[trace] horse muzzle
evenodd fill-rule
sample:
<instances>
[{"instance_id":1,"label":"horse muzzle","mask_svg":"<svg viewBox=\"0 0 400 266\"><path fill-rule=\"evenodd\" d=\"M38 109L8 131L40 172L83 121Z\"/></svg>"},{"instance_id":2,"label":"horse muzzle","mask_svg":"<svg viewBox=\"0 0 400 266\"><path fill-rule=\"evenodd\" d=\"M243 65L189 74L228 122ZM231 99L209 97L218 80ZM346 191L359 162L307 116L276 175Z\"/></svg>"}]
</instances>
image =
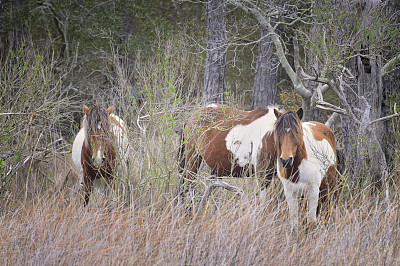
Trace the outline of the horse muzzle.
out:
<instances>
[{"instance_id":1,"label":"horse muzzle","mask_svg":"<svg viewBox=\"0 0 400 266\"><path fill-rule=\"evenodd\" d=\"M99 152L95 153L97 154L93 154L92 161L93 161L93 165L94 167L100 169L103 164L104 160L105 162L105 157Z\"/></svg>"},{"instance_id":2,"label":"horse muzzle","mask_svg":"<svg viewBox=\"0 0 400 266\"><path fill-rule=\"evenodd\" d=\"M280 161L283 167L288 169L292 168L294 160L293 157L290 157L286 160L281 157L280 156Z\"/></svg>"}]
</instances>

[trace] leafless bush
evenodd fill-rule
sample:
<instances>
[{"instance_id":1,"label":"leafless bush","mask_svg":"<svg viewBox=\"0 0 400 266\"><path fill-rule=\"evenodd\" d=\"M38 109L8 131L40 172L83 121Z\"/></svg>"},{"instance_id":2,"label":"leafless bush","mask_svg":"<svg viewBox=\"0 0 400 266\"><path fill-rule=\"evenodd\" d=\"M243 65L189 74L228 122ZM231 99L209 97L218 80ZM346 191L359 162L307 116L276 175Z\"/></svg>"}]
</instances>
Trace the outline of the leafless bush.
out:
<instances>
[{"instance_id":1,"label":"leafless bush","mask_svg":"<svg viewBox=\"0 0 400 266\"><path fill-rule=\"evenodd\" d=\"M71 113L69 109L70 99L63 94L61 78L56 76L54 70L56 62L52 60L47 61L42 54L27 46L22 46L19 50L10 52L7 58L3 58L2 65L0 69L0 136L2 140L0 144L0 174L1 178L0 187L0 196L7 192L13 193L25 191L25 199L28 193L37 190L31 185L34 183L43 188L55 183L59 164L58 159L65 151L68 145L61 136L71 129ZM43 164L47 164L45 172L41 173Z\"/></svg>"}]
</instances>

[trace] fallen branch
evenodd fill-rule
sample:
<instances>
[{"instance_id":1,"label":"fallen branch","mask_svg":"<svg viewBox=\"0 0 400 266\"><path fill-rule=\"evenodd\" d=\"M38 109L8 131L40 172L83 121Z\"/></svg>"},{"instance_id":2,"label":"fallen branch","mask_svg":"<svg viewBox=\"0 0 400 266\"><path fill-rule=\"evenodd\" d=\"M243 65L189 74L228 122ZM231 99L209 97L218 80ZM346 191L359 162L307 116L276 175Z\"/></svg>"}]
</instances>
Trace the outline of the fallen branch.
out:
<instances>
[{"instance_id":1,"label":"fallen branch","mask_svg":"<svg viewBox=\"0 0 400 266\"><path fill-rule=\"evenodd\" d=\"M242 203L246 205L250 204L249 203L248 199L243 190L236 186L230 184L223 181L218 181L210 184L205 192L199 205L199 208L197 214L198 217L202 214L204 207L206 204L207 200L210 196L213 190L218 187L221 187L227 190L235 193L240 195Z\"/></svg>"}]
</instances>

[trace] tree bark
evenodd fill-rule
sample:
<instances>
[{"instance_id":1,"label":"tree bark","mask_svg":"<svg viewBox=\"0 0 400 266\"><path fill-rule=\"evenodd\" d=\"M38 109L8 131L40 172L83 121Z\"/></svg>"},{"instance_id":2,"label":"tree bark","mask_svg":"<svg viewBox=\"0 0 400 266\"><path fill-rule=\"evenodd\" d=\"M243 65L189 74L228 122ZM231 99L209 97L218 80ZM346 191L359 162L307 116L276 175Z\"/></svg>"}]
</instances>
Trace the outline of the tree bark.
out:
<instances>
[{"instance_id":1,"label":"tree bark","mask_svg":"<svg viewBox=\"0 0 400 266\"><path fill-rule=\"evenodd\" d=\"M205 103L222 103L224 99L225 79L226 51L226 28L225 19L226 15L225 6L225 0L211 0L206 2L206 8L208 20L207 21L208 33L207 46L206 63L204 77L204 99Z\"/></svg>"},{"instance_id":2,"label":"tree bark","mask_svg":"<svg viewBox=\"0 0 400 266\"><path fill-rule=\"evenodd\" d=\"M351 86L345 86L347 101L361 122L361 126L351 122L349 119L342 117L342 124L344 139L344 148L347 155L347 165L352 166L348 168L353 176L366 177L371 177L374 182L381 183L382 179L386 177L387 173L387 163L384 150L381 144L384 131L382 127L382 123L375 123L371 125L369 123L374 120L381 117L382 97L383 92L381 66L381 55L375 51L373 46L367 47L370 53L365 57L359 56L355 57L353 62L349 67L355 75L356 79ZM363 4L360 20L363 24L371 16L377 6L376 1L370 0L366 0Z\"/></svg>"},{"instance_id":3,"label":"tree bark","mask_svg":"<svg viewBox=\"0 0 400 266\"><path fill-rule=\"evenodd\" d=\"M258 45L258 56L256 66L256 71L254 83L253 103L252 108L272 106L276 103L276 93L277 87L278 69L279 61L275 54L276 52L275 47L270 37L268 37L269 32L265 28L261 27L260 32L261 38Z\"/></svg>"}]
</instances>

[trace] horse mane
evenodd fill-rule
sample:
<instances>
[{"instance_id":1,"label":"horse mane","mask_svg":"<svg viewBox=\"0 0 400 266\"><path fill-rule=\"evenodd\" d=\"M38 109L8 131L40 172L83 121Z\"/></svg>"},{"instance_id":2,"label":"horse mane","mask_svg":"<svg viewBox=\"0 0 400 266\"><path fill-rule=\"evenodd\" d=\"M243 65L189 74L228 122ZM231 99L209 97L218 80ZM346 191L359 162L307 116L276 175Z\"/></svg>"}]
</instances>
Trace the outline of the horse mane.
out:
<instances>
[{"instance_id":1,"label":"horse mane","mask_svg":"<svg viewBox=\"0 0 400 266\"><path fill-rule=\"evenodd\" d=\"M299 142L301 136L302 138L302 133L301 122L296 112L292 111L289 111L279 116L275 123L274 129L274 133L275 143L279 143L279 138L291 132L298 142Z\"/></svg>"},{"instance_id":2,"label":"horse mane","mask_svg":"<svg viewBox=\"0 0 400 266\"><path fill-rule=\"evenodd\" d=\"M100 129L101 134L108 136L110 135L111 131L110 132L111 127L110 118L108 113L103 107L97 106L95 106L90 109L90 113L89 114L84 120L87 122L83 124L86 126L87 135L92 136L96 131L97 133ZM100 127L102 128L98 128L98 125L102 126Z\"/></svg>"}]
</instances>

